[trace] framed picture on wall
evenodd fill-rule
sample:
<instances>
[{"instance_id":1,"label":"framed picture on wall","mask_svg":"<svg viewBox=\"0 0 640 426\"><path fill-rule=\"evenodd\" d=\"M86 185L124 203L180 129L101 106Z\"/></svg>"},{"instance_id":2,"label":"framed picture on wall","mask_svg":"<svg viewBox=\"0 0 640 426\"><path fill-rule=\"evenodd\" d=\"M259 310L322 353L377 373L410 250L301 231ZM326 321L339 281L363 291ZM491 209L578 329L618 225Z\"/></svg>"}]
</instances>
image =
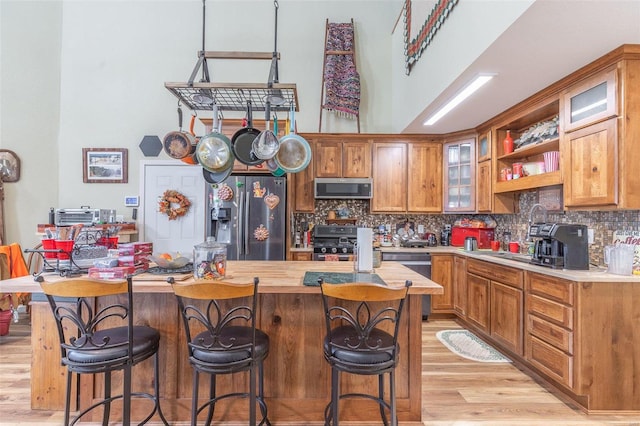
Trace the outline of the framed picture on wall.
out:
<instances>
[{"instance_id":1,"label":"framed picture on wall","mask_svg":"<svg viewBox=\"0 0 640 426\"><path fill-rule=\"evenodd\" d=\"M83 183L128 183L128 150L120 148L83 148Z\"/></svg>"}]
</instances>

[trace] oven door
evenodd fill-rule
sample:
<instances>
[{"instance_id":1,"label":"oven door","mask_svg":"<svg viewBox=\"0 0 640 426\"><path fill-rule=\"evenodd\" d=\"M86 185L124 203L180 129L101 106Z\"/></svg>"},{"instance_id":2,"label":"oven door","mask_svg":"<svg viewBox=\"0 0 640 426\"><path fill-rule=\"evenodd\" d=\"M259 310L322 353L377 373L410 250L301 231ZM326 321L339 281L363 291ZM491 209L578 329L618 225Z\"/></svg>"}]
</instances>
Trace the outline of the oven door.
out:
<instances>
[{"instance_id":1,"label":"oven door","mask_svg":"<svg viewBox=\"0 0 640 426\"><path fill-rule=\"evenodd\" d=\"M349 261L353 260L353 254L339 254L319 253L313 253L313 261Z\"/></svg>"}]
</instances>

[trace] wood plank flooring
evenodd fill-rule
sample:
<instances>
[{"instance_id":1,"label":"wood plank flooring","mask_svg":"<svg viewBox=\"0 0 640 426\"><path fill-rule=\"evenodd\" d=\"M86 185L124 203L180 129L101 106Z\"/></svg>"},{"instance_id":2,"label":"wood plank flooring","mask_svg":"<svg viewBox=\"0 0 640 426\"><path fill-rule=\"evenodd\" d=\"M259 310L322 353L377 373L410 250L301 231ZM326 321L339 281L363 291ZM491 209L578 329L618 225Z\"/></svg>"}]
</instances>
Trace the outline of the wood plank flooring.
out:
<instances>
[{"instance_id":1,"label":"wood plank flooring","mask_svg":"<svg viewBox=\"0 0 640 426\"><path fill-rule=\"evenodd\" d=\"M640 426L640 416L617 416L587 415L567 404L511 364L479 363L456 356L440 343L435 336L438 330L462 328L453 320L432 320L423 323L423 425L427 426L580 426L613 425ZM20 323L11 325L9 336L0 336L0 426L39 425L61 425L63 417L61 412L30 411L30 329L26 315L22 313Z\"/></svg>"}]
</instances>

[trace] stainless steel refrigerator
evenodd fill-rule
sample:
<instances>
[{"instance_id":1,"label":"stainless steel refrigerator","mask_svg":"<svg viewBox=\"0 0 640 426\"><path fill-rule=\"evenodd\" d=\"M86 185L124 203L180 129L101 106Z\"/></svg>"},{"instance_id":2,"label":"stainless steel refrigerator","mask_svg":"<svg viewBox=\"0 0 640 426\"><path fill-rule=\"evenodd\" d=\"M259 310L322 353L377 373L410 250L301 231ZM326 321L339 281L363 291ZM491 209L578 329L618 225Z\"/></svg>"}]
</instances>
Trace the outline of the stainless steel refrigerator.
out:
<instances>
[{"instance_id":1,"label":"stainless steel refrigerator","mask_svg":"<svg viewBox=\"0 0 640 426\"><path fill-rule=\"evenodd\" d=\"M215 237L216 241L227 244L227 259L232 260L285 260L286 216L286 178L260 175L248 175L246 176L231 176L220 184L207 185L207 223L206 235Z\"/></svg>"}]
</instances>

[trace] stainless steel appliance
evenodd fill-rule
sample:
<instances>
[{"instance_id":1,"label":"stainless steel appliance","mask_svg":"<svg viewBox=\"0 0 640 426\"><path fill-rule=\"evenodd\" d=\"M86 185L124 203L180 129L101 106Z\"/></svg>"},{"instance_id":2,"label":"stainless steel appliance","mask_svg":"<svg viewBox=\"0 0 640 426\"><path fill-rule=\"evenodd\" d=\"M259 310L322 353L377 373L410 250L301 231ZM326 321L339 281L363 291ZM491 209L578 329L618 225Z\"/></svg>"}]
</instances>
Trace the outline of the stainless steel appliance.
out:
<instances>
[{"instance_id":1,"label":"stainless steel appliance","mask_svg":"<svg viewBox=\"0 0 640 426\"><path fill-rule=\"evenodd\" d=\"M534 248L531 263L558 269L579 270L589 270L588 233L586 225L554 223L537 223L531 225L529 229L529 236L535 240Z\"/></svg>"},{"instance_id":2,"label":"stainless steel appliance","mask_svg":"<svg viewBox=\"0 0 640 426\"><path fill-rule=\"evenodd\" d=\"M234 175L214 187L208 184L206 200L208 200L206 227L206 235L215 237L217 242L228 244L227 259L232 260L284 260L286 240L286 178L261 175L236 176Z\"/></svg>"},{"instance_id":3,"label":"stainless steel appliance","mask_svg":"<svg viewBox=\"0 0 640 426\"><path fill-rule=\"evenodd\" d=\"M431 255L428 253L406 252L392 252L382 251L382 261L396 261L411 269L427 278L431 279ZM423 320L427 320L431 310L431 295L424 295L422 299L422 316Z\"/></svg>"},{"instance_id":4,"label":"stainless steel appliance","mask_svg":"<svg viewBox=\"0 0 640 426\"><path fill-rule=\"evenodd\" d=\"M55 226L62 226L78 224L89 225L101 222L101 209L93 209L87 207L87 208L55 209L54 222Z\"/></svg>"},{"instance_id":5,"label":"stainless steel appliance","mask_svg":"<svg viewBox=\"0 0 640 426\"><path fill-rule=\"evenodd\" d=\"M327 255L332 255L338 258L339 261L348 261L353 259L354 250L357 240L357 226L352 226L316 225L313 229L313 235L314 239L313 260L320 261L326 260Z\"/></svg>"},{"instance_id":6,"label":"stainless steel appliance","mask_svg":"<svg viewBox=\"0 0 640 426\"><path fill-rule=\"evenodd\" d=\"M316 178L314 181L314 193L316 199L372 199L372 178Z\"/></svg>"}]
</instances>

